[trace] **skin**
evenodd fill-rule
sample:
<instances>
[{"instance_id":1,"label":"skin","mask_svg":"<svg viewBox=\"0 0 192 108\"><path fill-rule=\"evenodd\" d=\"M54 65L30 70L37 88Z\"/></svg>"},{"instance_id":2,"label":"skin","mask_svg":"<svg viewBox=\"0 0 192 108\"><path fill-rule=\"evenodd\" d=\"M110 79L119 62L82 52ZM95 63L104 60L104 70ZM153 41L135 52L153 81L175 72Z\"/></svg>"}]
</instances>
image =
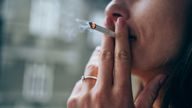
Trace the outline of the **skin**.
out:
<instances>
[{"instance_id":1,"label":"skin","mask_svg":"<svg viewBox=\"0 0 192 108\"><path fill-rule=\"evenodd\" d=\"M82 81L77 82L69 99L68 100L68 108L150 108L152 107L159 108L159 99L158 94L162 85L165 81L167 72L166 68L171 61L176 57L182 44L184 28L185 24L185 8L188 1L182 0L112 0L106 8L106 17L105 26L111 30L115 31L116 37L112 38L104 36L100 51L95 56L99 56L99 65L88 65L85 70L85 75L97 76L98 80L90 79L86 79ZM136 100L133 100L132 86L131 81L131 74L134 74L140 78L144 85L143 89L137 96ZM131 34L136 34L137 39L133 41L129 41L128 38Z\"/></svg>"},{"instance_id":2,"label":"skin","mask_svg":"<svg viewBox=\"0 0 192 108\"><path fill-rule=\"evenodd\" d=\"M144 79L146 81L154 77L155 75L165 71L164 66L173 59L178 52L178 50L181 45L182 39L183 29L185 25L184 7L186 6L184 1L180 0L113 0L106 9L106 15L112 19L115 24L117 17L112 16L114 12L121 14L121 16L126 18L126 22L128 27L130 28L129 31L134 31L137 36L137 40L131 43L132 49L132 57L133 61L132 66L133 67L132 72Z\"/></svg>"}]
</instances>

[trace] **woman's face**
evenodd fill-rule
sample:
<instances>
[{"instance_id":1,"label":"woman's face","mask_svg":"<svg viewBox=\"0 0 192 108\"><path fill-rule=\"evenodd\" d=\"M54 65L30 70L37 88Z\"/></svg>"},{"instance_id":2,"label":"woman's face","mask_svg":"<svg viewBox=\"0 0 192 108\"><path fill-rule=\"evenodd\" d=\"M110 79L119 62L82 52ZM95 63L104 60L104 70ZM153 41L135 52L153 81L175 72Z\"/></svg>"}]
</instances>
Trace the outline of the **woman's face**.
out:
<instances>
[{"instance_id":1,"label":"woman's face","mask_svg":"<svg viewBox=\"0 0 192 108\"><path fill-rule=\"evenodd\" d=\"M175 57L178 52L181 45L185 22L185 14L186 0L112 0L106 8L106 16L113 20L114 25L119 16L126 17L127 21L128 30L130 34L136 36L136 40L131 41L131 50L133 57L133 71L137 72L138 71L147 71L151 70L158 69Z\"/></svg>"}]
</instances>

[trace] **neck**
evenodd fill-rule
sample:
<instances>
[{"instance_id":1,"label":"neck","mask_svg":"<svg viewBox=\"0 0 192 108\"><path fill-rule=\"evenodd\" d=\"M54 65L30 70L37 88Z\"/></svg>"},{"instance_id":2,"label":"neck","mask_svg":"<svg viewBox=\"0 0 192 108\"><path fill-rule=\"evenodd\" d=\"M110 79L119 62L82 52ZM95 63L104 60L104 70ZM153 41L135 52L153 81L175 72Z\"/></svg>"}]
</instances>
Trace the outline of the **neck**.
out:
<instances>
[{"instance_id":1,"label":"neck","mask_svg":"<svg viewBox=\"0 0 192 108\"><path fill-rule=\"evenodd\" d=\"M145 85L148 83L154 78L158 75L161 74L166 74L166 71L161 69L162 70L150 71L145 71L141 72L137 71L135 72L134 70L133 74L138 77L141 82L143 86L142 88L145 88ZM160 108L161 102L161 100L163 96L164 92L163 87L161 87L161 90L160 90L158 95L154 102L153 107L154 108Z\"/></svg>"},{"instance_id":2,"label":"neck","mask_svg":"<svg viewBox=\"0 0 192 108\"><path fill-rule=\"evenodd\" d=\"M163 69L160 69L156 70L146 71L142 71L134 70L132 71L133 75L137 76L139 78L143 85L144 86L154 78L158 75L161 74L167 74L165 70Z\"/></svg>"}]
</instances>

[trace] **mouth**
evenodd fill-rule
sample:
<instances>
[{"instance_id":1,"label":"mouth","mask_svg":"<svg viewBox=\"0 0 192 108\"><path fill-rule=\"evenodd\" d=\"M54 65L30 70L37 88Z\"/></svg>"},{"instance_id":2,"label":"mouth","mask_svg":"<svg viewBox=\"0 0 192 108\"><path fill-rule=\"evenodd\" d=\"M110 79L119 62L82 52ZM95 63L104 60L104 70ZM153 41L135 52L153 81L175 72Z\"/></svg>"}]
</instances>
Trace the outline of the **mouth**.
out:
<instances>
[{"instance_id":1,"label":"mouth","mask_svg":"<svg viewBox=\"0 0 192 108\"><path fill-rule=\"evenodd\" d=\"M128 37L129 41L136 41L137 40L137 36L135 32L133 30L129 29L129 30L128 34L129 32Z\"/></svg>"}]
</instances>

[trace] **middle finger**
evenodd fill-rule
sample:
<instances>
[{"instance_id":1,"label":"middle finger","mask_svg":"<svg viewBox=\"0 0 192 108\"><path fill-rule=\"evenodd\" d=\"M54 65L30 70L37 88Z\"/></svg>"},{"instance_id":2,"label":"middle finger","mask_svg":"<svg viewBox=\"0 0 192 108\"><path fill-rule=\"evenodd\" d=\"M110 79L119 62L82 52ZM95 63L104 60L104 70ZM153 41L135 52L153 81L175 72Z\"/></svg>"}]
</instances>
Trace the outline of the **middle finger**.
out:
<instances>
[{"instance_id":1,"label":"middle finger","mask_svg":"<svg viewBox=\"0 0 192 108\"><path fill-rule=\"evenodd\" d=\"M131 68L130 64L131 60L130 47L128 37L128 32L126 24L126 20L122 17L121 17L117 19L116 26L116 35L115 44L116 42L115 49L115 76L114 74L115 86L117 86L119 88L125 87L127 88L131 88Z\"/></svg>"},{"instance_id":2,"label":"middle finger","mask_svg":"<svg viewBox=\"0 0 192 108\"><path fill-rule=\"evenodd\" d=\"M101 47L101 50L99 64L99 69L97 85L101 88L104 89L110 89L111 86L112 88L113 80L113 75L114 59L114 38L108 36L104 36L103 39ZM106 20L106 27L109 28L113 27L113 23L108 17Z\"/></svg>"}]
</instances>

